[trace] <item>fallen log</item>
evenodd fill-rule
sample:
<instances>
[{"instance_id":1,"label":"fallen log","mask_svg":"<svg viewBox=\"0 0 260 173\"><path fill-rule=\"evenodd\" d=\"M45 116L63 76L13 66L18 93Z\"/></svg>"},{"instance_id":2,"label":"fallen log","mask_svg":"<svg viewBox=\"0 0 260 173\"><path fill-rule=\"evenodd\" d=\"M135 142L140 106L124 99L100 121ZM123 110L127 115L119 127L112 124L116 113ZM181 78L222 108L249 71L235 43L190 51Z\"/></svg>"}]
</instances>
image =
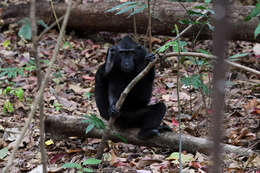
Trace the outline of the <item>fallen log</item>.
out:
<instances>
[{"instance_id":1,"label":"fallen log","mask_svg":"<svg viewBox=\"0 0 260 173\"><path fill-rule=\"evenodd\" d=\"M84 117L79 117L64 115L59 115L47 116L45 122L45 129L46 133L50 133L52 136L61 137L66 137L75 136L83 138L102 138L103 130L94 129L87 134L85 134L85 130L88 125L87 123L83 123ZM111 134L109 134L109 139L115 142L123 142L113 134L119 134L126 139L127 142L133 144L142 146L159 147L165 147L170 148L175 151L179 150L178 149L179 141L179 137L177 133L172 132L168 132L162 133L160 137L155 137L149 140L140 140L136 138L138 130L134 129L120 130L113 129ZM192 153L201 152L209 155L209 151L212 141L202 138L195 137L182 134L182 148L188 152ZM250 149L245 148L231 145L227 144L222 144L223 150L226 153L233 153L239 155L248 156L255 152Z\"/></svg>"},{"instance_id":2,"label":"fallen log","mask_svg":"<svg viewBox=\"0 0 260 173\"><path fill-rule=\"evenodd\" d=\"M115 15L115 13L106 13L105 11L119 4L119 2L113 1L100 0L94 3L80 4L73 7L68 25L68 27L82 33L83 32L90 33L94 31L127 32L133 32L132 17L128 18L129 13L125 13L120 15ZM188 26L186 25L181 25L178 20L187 19L188 17L186 12L180 4L175 2L171 2L166 0L156 1L156 5L153 5L152 9L154 10L152 17L152 30L153 34L164 35L173 35L172 31L174 24L179 24L179 25L179 29L182 30ZM254 31L258 24L258 20L253 18L250 22L245 22L244 19L252 10L254 6L241 6L235 5L230 8L232 28L233 27L231 39L236 40L254 41L260 42L260 36L258 36L256 40L254 38ZM30 4L21 4L14 6L10 6L6 9L3 9L3 12L1 16L3 19L14 18L21 18L29 16ZM54 22L53 12L48 2L44 1L37 1L36 8L38 17L47 23ZM187 31L183 36L193 38L193 36L200 32L200 39L211 39L212 32L206 25L201 32L201 25L195 25L192 30ZM147 13L143 12L136 15L137 31L139 33L146 33L147 25ZM55 11L59 19L64 13L67 6L65 3L59 3L55 5ZM190 9L196 5L201 5L198 3L183 3L186 9Z\"/></svg>"}]
</instances>

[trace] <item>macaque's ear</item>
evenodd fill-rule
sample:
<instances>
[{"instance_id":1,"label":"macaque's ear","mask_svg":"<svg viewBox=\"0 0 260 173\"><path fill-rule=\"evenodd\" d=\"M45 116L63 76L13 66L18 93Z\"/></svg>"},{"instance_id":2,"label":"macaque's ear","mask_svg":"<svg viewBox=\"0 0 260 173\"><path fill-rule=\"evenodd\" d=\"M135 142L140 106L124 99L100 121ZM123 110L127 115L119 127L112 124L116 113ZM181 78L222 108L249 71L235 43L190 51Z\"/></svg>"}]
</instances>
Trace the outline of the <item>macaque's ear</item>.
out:
<instances>
[{"instance_id":1,"label":"macaque's ear","mask_svg":"<svg viewBox=\"0 0 260 173\"><path fill-rule=\"evenodd\" d=\"M108 75L111 71L114 65L115 57L114 59L115 52L115 48L109 48L107 52L106 60L105 65L105 75Z\"/></svg>"}]
</instances>

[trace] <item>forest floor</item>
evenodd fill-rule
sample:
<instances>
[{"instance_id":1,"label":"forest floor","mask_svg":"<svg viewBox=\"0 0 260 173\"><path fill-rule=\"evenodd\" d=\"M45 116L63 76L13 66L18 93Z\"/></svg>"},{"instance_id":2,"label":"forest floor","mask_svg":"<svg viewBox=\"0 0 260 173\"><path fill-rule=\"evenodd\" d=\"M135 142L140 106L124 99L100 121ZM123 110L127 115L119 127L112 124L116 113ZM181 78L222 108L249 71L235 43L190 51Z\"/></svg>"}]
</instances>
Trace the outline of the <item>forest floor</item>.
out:
<instances>
[{"instance_id":1,"label":"forest floor","mask_svg":"<svg viewBox=\"0 0 260 173\"><path fill-rule=\"evenodd\" d=\"M95 81L94 76L98 66L104 62L107 50L114 42L122 38L122 34L100 33L84 39L70 33L66 36L66 40L61 48L49 83L44 94L44 111L46 115L54 116L58 114L64 114L78 116L89 114L99 115L96 107L93 93ZM0 149L8 147L9 151L5 157L0 158L0 170L6 163L15 141L26 120L32 102L36 92L37 81L34 70L35 66L31 60L29 50L33 47L31 43L22 41L17 35L17 26L0 34L0 63L1 67L0 88ZM229 68L227 75L225 118L224 124L225 130L224 143L251 148L255 150L260 150L259 140L260 132L259 128L260 114L260 81L259 76L234 68ZM154 172L178 172L178 165L174 151L170 149L152 148L121 143L109 142L110 150L106 151L106 161L100 165L99 172ZM84 160L95 157L97 147L101 139L79 139L74 137L67 139L55 139L47 135L46 144L48 159L48 165L53 172L60 170L63 164L69 162L79 163ZM168 124L176 133L178 128L177 100L176 87L177 71L176 67L177 61L176 56L168 59L163 59L161 63L157 64L156 77L151 102L163 101L167 106L167 114L164 119L164 123ZM211 110L205 113L202 96L198 89L185 86L181 83L180 99L181 103L182 121L181 126L183 133L198 137L207 138ZM20 147L13 164L11 173L28 172L35 168L39 169L41 164L39 148L39 116L37 113ZM260 156L245 157L242 152L240 157L232 154L223 156L223 168L228 172L253 172L260 168ZM260 58L256 55L260 44L237 41L229 43L228 55L251 53L245 57L241 58L236 62L259 70ZM206 172L210 163L209 157L201 153L192 154L184 151L183 155L184 159L183 164L184 170L191 172ZM45 70L52 55L57 38L57 32L53 30L39 42L39 55L41 59L42 71ZM198 67L186 59L180 69L181 76L191 76L199 73L203 74L203 82L208 86L212 78L211 69L205 66ZM211 41L198 41L192 50L190 41L185 40L188 44L184 47L189 51L202 49L211 51ZM163 45L169 38L156 35L153 40L153 48ZM13 67L13 75L3 74L4 69ZM8 101L13 109L3 109ZM73 170L64 170L60 172L73 172Z\"/></svg>"},{"instance_id":2,"label":"forest floor","mask_svg":"<svg viewBox=\"0 0 260 173\"><path fill-rule=\"evenodd\" d=\"M95 34L86 38L80 38L71 32L65 36L65 41L61 47L47 87L44 94L44 114L53 116L61 114L80 116L94 114L99 117L94 98L95 73L97 69L105 60L107 49L122 38L122 34L102 33ZM32 44L21 39L18 35L19 26L13 23L9 28L0 34L0 171L6 165L15 142L25 122L36 92L37 80L35 73L35 66L30 53ZM224 126L225 132L223 142L252 149L256 151L260 151L260 76L229 66L227 76L225 101ZM96 172L155 173L173 173L178 172L178 163L176 153L169 148L153 148L122 143L109 142L110 149L105 152L105 161L100 164ZM74 137L62 139L57 139L47 134L46 145L48 166L52 172L65 172L69 173L77 172L73 169L63 169L62 165L69 162L80 163L86 159L95 157L97 147L101 139L81 139ZM178 132L178 110L176 89L177 77L177 56L161 60L156 66L156 76L151 103L162 101L167 105L167 113L163 121L173 129L173 133ZM201 92L195 87L186 86L181 82L180 100L181 104L181 128L183 133L202 138L208 138L208 131L210 127L211 109L205 110ZM41 162L39 144L39 116L38 111L19 148L10 172L15 173L28 172L32 173L41 172ZM238 54L249 53L245 56L240 58L236 62L260 71L260 44L240 41L229 41L228 56ZM238 156L233 154L223 155L223 166L224 172L253 172L260 173L260 155L247 157L242 154ZM202 75L205 86L211 91L212 71L209 61L198 59L201 65L197 65L192 61L186 59L179 70L182 77L188 77ZM198 152L194 154L183 151L183 167L185 172L208 172L208 168L211 164L210 157ZM42 69L44 73L52 56L58 35L57 30L52 30L39 41L39 56L41 60ZM212 53L212 41L197 41L194 47L188 39L181 39L187 43L185 50L192 52L202 49ZM171 37L159 36L153 36L153 49L158 48L168 41ZM206 103L210 101L206 95ZM195 86L200 84L195 82Z\"/></svg>"}]
</instances>

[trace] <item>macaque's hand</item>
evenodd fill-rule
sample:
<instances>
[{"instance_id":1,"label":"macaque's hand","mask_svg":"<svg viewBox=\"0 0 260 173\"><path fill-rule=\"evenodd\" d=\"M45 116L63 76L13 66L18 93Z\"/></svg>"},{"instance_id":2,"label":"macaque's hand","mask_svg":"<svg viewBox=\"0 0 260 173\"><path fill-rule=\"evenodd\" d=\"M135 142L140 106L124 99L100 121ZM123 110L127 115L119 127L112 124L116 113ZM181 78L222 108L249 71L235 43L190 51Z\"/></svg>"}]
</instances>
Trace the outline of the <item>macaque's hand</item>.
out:
<instances>
[{"instance_id":1,"label":"macaque's hand","mask_svg":"<svg viewBox=\"0 0 260 173\"><path fill-rule=\"evenodd\" d=\"M111 105L113 106L110 106L109 111L109 116L113 118L116 118L120 116L118 115L120 115L118 110L117 110L115 105Z\"/></svg>"},{"instance_id":2,"label":"macaque's hand","mask_svg":"<svg viewBox=\"0 0 260 173\"><path fill-rule=\"evenodd\" d=\"M152 54L147 54L145 57L145 59L150 62L151 62L155 59L155 55L151 53Z\"/></svg>"}]
</instances>

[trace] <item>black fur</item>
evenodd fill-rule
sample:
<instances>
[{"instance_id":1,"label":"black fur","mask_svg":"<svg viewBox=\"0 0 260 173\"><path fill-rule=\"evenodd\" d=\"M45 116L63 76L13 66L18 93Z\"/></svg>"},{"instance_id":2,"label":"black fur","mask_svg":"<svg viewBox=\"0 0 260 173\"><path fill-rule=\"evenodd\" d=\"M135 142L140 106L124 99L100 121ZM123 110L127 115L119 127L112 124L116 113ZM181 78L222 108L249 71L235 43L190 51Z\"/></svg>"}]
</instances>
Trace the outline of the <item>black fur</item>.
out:
<instances>
[{"instance_id":1,"label":"black fur","mask_svg":"<svg viewBox=\"0 0 260 173\"><path fill-rule=\"evenodd\" d=\"M127 86L146 66L154 57L153 55L147 53L146 49L134 42L130 37L126 36L119 43L108 50L105 64L101 65L98 70L95 77L96 82L95 89L95 97L97 106L101 116L107 120L112 116L116 117L119 116L115 123L121 128L141 128L138 137L142 139L146 139L151 137L160 135L158 129L166 111L166 107L164 103L159 103L152 105L148 105L152 94L152 88L155 75L155 70L153 67L146 76L137 83L135 87L131 90L122 106L120 111L116 110L115 105L123 91Z\"/></svg>"}]
</instances>

